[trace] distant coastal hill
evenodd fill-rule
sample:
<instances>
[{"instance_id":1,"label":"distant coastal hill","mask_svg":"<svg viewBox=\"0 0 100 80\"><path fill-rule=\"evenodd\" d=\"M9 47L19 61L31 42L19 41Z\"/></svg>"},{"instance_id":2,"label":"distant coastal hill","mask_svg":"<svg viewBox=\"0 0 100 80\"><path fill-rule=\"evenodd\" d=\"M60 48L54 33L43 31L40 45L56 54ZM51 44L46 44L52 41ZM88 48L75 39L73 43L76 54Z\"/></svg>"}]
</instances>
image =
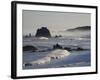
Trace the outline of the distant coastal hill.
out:
<instances>
[{"instance_id":1,"label":"distant coastal hill","mask_svg":"<svg viewBox=\"0 0 100 80\"><path fill-rule=\"evenodd\" d=\"M72 28L74 29L69 29L66 31L77 31L78 30L83 31L90 30L92 28L89 26L81 26L83 27Z\"/></svg>"}]
</instances>

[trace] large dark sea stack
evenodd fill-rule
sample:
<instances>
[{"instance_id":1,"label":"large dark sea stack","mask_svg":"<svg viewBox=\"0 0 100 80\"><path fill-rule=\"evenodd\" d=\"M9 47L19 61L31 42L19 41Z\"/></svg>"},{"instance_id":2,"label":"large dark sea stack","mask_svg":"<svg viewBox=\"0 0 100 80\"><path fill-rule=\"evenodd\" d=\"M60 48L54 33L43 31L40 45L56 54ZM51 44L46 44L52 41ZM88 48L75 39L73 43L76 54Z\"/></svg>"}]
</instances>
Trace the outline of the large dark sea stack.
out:
<instances>
[{"instance_id":1,"label":"large dark sea stack","mask_svg":"<svg viewBox=\"0 0 100 80\"><path fill-rule=\"evenodd\" d=\"M43 28L38 29L35 36L38 37L51 37L50 31L45 27L41 27Z\"/></svg>"}]
</instances>

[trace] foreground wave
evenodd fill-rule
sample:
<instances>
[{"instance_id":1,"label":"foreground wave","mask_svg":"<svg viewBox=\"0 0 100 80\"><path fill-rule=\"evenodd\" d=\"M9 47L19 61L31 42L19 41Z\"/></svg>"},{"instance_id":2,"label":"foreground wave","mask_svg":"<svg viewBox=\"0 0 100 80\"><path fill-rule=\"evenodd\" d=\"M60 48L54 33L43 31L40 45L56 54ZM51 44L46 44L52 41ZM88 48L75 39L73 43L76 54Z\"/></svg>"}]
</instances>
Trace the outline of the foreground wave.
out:
<instances>
[{"instance_id":1,"label":"foreground wave","mask_svg":"<svg viewBox=\"0 0 100 80\"><path fill-rule=\"evenodd\" d=\"M71 53L66 50L65 50L58 49L54 50L45 55L42 55L41 58L40 58L37 60L29 62L24 64L24 66L30 66L36 64L44 64L49 63L54 60L56 59L60 59L71 54ZM42 54L42 53L41 52L41 54ZM40 56L39 55L39 57L40 57Z\"/></svg>"}]
</instances>

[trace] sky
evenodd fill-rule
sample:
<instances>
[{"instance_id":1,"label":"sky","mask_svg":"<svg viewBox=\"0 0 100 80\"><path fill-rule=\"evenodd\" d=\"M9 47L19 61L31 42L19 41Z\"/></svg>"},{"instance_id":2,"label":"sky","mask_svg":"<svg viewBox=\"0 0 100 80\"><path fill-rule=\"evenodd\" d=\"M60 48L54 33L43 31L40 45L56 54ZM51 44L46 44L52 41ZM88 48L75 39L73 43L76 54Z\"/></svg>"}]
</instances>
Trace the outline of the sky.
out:
<instances>
[{"instance_id":1,"label":"sky","mask_svg":"<svg viewBox=\"0 0 100 80\"><path fill-rule=\"evenodd\" d=\"M29 34L30 33L34 35L36 34L36 30L39 28L43 27L47 27L50 31L52 35L56 35L61 33L59 32L67 31L65 30L81 26L90 26L91 22L91 14L87 13L78 13L66 12L62 12L46 11L41 11L27 10L23 10L22 13L22 25L23 35Z\"/></svg>"}]
</instances>

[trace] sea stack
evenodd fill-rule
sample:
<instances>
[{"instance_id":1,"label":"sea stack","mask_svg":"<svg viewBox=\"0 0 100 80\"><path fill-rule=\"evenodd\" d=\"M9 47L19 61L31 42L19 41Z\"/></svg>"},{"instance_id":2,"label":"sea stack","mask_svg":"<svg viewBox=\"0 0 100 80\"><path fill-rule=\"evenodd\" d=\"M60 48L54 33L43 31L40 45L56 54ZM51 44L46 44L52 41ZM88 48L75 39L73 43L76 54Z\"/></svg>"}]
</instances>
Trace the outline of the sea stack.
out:
<instances>
[{"instance_id":1,"label":"sea stack","mask_svg":"<svg viewBox=\"0 0 100 80\"><path fill-rule=\"evenodd\" d=\"M46 28L48 27L43 27L39 29L38 29L35 36L38 37L51 37L51 35L49 29Z\"/></svg>"}]
</instances>

